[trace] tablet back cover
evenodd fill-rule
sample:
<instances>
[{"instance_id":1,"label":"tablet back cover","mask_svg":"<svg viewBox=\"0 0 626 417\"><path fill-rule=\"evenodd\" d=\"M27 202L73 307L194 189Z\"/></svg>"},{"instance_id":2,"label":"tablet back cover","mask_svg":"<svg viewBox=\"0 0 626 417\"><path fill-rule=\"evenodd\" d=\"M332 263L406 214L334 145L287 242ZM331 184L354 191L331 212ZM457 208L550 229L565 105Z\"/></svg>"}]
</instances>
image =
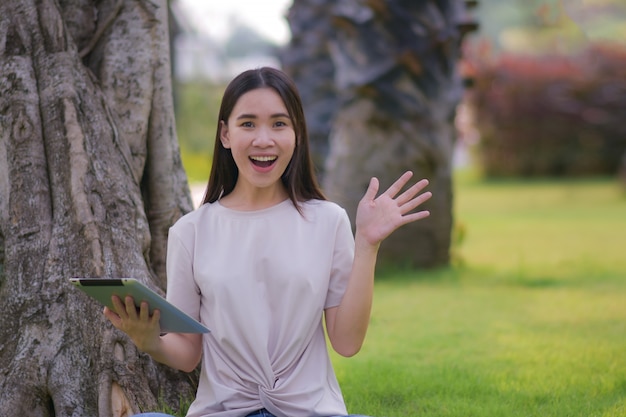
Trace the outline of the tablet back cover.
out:
<instances>
[{"instance_id":1,"label":"tablet back cover","mask_svg":"<svg viewBox=\"0 0 626 417\"><path fill-rule=\"evenodd\" d=\"M176 333L208 333L209 329L182 311L155 292L136 279L130 278L102 279L100 278L73 278L69 281L96 300L112 309L111 296L116 295L122 299L129 295L133 297L137 306L142 301L148 302L150 314L156 309L159 309L161 314L160 321L160 326L163 333L175 332Z\"/></svg>"}]
</instances>

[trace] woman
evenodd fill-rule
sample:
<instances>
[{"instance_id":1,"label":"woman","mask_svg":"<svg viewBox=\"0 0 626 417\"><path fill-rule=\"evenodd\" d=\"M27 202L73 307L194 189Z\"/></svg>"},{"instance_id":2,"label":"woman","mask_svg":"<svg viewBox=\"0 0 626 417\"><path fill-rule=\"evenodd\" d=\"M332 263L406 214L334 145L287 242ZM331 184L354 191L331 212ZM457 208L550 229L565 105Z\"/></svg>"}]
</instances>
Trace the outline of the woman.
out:
<instances>
[{"instance_id":1,"label":"woman","mask_svg":"<svg viewBox=\"0 0 626 417\"><path fill-rule=\"evenodd\" d=\"M326 348L323 320L333 349L343 356L352 356L359 351L366 335L372 302L376 256L381 241L401 225L427 217L428 211L412 212L432 195L428 192L419 194L429 182L422 180L400 193L411 177L410 171L403 175L385 192L377 197L378 181L373 177L358 209L354 237L346 211L326 200L314 177L301 99L294 84L283 72L270 68L261 68L240 73L226 88L220 110L211 175L202 206L183 217L170 229L167 260L168 300L209 327L211 334L160 334L157 311L150 318L144 302L138 315L132 299L114 298L114 310L105 309L105 314L115 327L127 333L139 349L150 354L155 360L184 371L192 371L202 360L200 381L196 398L189 410L188 417L211 417L276 416L281 417L346 416L347 412Z\"/></svg>"}]
</instances>

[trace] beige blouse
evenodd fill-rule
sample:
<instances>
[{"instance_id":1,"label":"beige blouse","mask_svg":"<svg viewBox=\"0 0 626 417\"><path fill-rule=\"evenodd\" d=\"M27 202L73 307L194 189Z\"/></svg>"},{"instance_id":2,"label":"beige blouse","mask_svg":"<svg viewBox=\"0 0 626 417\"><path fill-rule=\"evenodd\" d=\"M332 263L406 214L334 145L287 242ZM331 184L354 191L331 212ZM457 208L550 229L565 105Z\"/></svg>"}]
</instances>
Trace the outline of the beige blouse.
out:
<instances>
[{"instance_id":1,"label":"beige blouse","mask_svg":"<svg viewBox=\"0 0 626 417\"><path fill-rule=\"evenodd\" d=\"M187 415L191 417L239 417L264 407L276 416L297 417L347 415L342 395L329 359L322 321L324 309L339 305L347 284L354 254L354 240L347 214L342 208L332 202L313 200L302 204L303 214L299 213L289 199L268 209L249 212L235 211L222 206L219 202L204 205L180 219L170 230L167 256L168 300L209 327L212 331L203 337L203 355L200 380L196 398Z\"/></svg>"}]
</instances>

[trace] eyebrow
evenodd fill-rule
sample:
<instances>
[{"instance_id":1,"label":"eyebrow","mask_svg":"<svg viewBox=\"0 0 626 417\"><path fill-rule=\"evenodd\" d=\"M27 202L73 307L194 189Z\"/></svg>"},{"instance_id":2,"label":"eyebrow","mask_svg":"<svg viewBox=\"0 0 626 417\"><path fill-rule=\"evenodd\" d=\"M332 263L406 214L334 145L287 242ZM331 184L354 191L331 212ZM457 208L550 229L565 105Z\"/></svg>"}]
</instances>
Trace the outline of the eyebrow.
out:
<instances>
[{"instance_id":1,"label":"eyebrow","mask_svg":"<svg viewBox=\"0 0 626 417\"><path fill-rule=\"evenodd\" d=\"M254 119L258 118L258 116L254 114L241 114L236 118L237 120L242 119ZM275 113L270 116L270 118L280 118L282 117L290 119L290 115L283 113Z\"/></svg>"}]
</instances>

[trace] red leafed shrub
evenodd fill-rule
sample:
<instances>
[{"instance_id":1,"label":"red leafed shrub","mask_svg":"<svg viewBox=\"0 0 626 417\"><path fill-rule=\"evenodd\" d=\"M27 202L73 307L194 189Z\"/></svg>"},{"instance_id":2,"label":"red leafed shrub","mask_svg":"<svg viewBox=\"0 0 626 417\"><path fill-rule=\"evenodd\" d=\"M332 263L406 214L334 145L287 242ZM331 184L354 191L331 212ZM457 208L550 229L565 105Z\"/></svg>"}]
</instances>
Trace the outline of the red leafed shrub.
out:
<instances>
[{"instance_id":1,"label":"red leafed shrub","mask_svg":"<svg viewBox=\"0 0 626 417\"><path fill-rule=\"evenodd\" d=\"M492 177L505 176L574 176L616 174L626 151L626 48L596 45L575 56L552 56L536 57L504 56L490 60L485 57L469 59L468 63L474 83L468 94L468 102L472 109L477 129L480 133L479 150L485 174Z\"/></svg>"}]
</instances>

